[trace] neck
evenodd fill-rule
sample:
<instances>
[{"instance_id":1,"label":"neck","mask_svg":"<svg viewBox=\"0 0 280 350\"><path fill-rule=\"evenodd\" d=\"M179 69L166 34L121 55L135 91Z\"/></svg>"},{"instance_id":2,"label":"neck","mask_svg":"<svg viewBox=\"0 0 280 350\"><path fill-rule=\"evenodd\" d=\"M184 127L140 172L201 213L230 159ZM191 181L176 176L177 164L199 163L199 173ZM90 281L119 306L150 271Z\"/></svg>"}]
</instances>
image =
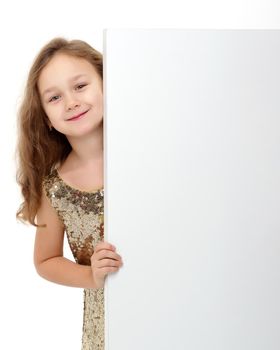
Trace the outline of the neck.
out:
<instances>
[{"instance_id":1,"label":"neck","mask_svg":"<svg viewBox=\"0 0 280 350\"><path fill-rule=\"evenodd\" d=\"M68 140L72 147L72 150L70 154L72 161L81 166L87 166L98 161L103 161L103 123L101 123L99 127L92 133L79 138L72 137L68 137Z\"/></svg>"}]
</instances>

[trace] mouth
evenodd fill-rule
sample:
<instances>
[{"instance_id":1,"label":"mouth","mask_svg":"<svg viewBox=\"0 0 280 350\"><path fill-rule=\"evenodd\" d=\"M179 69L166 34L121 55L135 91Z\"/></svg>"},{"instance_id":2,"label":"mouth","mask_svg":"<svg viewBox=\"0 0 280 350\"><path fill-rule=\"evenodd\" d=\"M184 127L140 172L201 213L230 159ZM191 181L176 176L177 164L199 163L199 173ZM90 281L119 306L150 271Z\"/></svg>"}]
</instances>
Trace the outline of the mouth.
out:
<instances>
[{"instance_id":1,"label":"mouth","mask_svg":"<svg viewBox=\"0 0 280 350\"><path fill-rule=\"evenodd\" d=\"M68 121L72 121L80 119L88 112L88 110L84 112L74 116L66 120Z\"/></svg>"}]
</instances>

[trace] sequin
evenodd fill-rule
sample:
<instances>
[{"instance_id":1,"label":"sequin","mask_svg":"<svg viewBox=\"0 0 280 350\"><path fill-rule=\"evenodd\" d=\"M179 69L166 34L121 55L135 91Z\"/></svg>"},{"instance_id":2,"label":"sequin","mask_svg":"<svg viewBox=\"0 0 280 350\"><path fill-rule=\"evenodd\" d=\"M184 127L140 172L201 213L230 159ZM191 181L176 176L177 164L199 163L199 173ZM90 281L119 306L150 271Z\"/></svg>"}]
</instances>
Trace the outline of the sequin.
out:
<instances>
[{"instance_id":1,"label":"sequin","mask_svg":"<svg viewBox=\"0 0 280 350\"><path fill-rule=\"evenodd\" d=\"M60 219L63 223L65 227L65 231L69 245L76 263L84 265L90 265L90 259L94 251L95 244L104 239L104 189L97 190L92 192L81 191L73 188L67 184L59 177L56 169L53 169L51 173L43 179L43 188L52 205L55 209ZM96 290L92 289L84 289L83 294L83 316L82 339L82 350L104 350L104 287Z\"/></svg>"}]
</instances>

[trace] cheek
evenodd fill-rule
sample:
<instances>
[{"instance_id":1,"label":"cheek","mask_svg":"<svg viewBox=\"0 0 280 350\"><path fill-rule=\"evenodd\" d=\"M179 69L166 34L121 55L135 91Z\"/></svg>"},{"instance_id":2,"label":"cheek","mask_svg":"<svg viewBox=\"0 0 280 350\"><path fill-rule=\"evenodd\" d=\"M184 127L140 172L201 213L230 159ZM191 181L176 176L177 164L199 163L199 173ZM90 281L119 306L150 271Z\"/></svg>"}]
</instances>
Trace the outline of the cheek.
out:
<instances>
[{"instance_id":1,"label":"cheek","mask_svg":"<svg viewBox=\"0 0 280 350\"><path fill-rule=\"evenodd\" d=\"M98 111L103 114L103 97L101 94L97 96L95 102L95 106Z\"/></svg>"},{"instance_id":2,"label":"cheek","mask_svg":"<svg viewBox=\"0 0 280 350\"><path fill-rule=\"evenodd\" d=\"M99 109L103 111L103 94L99 93L101 94L99 94L96 96L96 100L95 101L97 107L98 105L98 109Z\"/></svg>"},{"instance_id":3,"label":"cheek","mask_svg":"<svg viewBox=\"0 0 280 350\"><path fill-rule=\"evenodd\" d=\"M61 106L57 105L47 106L44 108L46 114L50 121L54 121L57 120L57 116L58 118L61 114Z\"/></svg>"},{"instance_id":4,"label":"cheek","mask_svg":"<svg viewBox=\"0 0 280 350\"><path fill-rule=\"evenodd\" d=\"M93 105L98 105L103 104L103 96L102 91L94 89L87 91L85 97L87 102Z\"/></svg>"}]
</instances>

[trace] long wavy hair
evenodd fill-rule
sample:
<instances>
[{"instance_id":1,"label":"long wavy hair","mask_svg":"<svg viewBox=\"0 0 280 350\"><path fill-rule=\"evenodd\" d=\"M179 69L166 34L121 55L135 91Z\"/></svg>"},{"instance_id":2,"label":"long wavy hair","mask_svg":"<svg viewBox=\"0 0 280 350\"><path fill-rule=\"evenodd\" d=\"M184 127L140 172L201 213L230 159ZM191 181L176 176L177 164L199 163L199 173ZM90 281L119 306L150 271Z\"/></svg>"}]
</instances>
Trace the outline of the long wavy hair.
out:
<instances>
[{"instance_id":1,"label":"long wavy hair","mask_svg":"<svg viewBox=\"0 0 280 350\"><path fill-rule=\"evenodd\" d=\"M103 58L101 53L83 41L79 40L67 40L63 38L54 38L41 49L34 61L29 72L22 102L18 111L17 128L18 134L15 158L17 162L16 176L16 180L21 188L21 192L24 200L21 204L16 214L16 219L26 224L28 223L36 227L43 227L47 225L36 225L35 218L41 202L42 188L43 178L55 167L66 159L72 148L65 135L59 132L55 129L49 130L49 125L48 118L42 106L38 88L38 79L42 70L57 53L64 53L76 57L85 59L92 64L103 81Z\"/></svg>"}]
</instances>

